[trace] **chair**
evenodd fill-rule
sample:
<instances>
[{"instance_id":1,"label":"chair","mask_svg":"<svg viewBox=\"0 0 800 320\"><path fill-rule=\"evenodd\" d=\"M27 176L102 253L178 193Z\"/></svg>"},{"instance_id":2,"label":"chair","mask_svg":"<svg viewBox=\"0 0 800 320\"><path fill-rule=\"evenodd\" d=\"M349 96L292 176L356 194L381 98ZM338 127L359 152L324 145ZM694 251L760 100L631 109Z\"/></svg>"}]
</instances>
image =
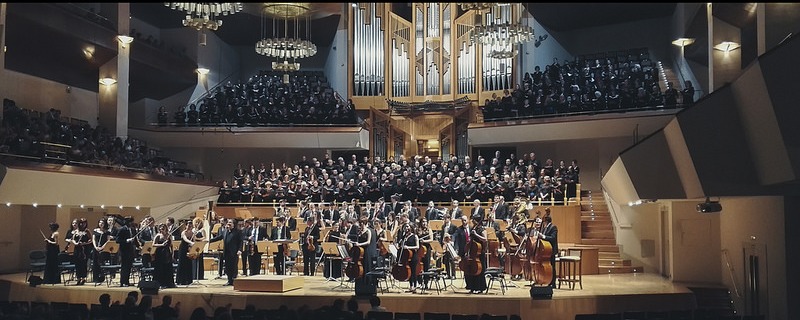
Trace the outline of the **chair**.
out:
<instances>
[{"instance_id":1,"label":"chair","mask_svg":"<svg viewBox=\"0 0 800 320\"><path fill-rule=\"evenodd\" d=\"M669 320L670 318L670 312L668 311L648 311L647 314L647 319L650 320Z\"/></svg>"},{"instance_id":2,"label":"chair","mask_svg":"<svg viewBox=\"0 0 800 320\"><path fill-rule=\"evenodd\" d=\"M288 274L292 275L295 270L299 254L299 251L291 248L289 256L286 259L286 261L284 265L284 273L285 275L288 271Z\"/></svg>"},{"instance_id":3,"label":"chair","mask_svg":"<svg viewBox=\"0 0 800 320\"><path fill-rule=\"evenodd\" d=\"M642 311L625 311L624 313L623 311L622 319L625 320L644 320L648 319L647 314L646 312Z\"/></svg>"},{"instance_id":4,"label":"chair","mask_svg":"<svg viewBox=\"0 0 800 320\"><path fill-rule=\"evenodd\" d=\"M393 312L385 311L368 311L366 314L365 320L393 320L394 318L394 314Z\"/></svg>"},{"instance_id":5,"label":"chair","mask_svg":"<svg viewBox=\"0 0 800 320\"><path fill-rule=\"evenodd\" d=\"M43 272L45 268L46 260L46 255L45 251L39 250L34 250L29 252L29 268L27 272L25 278L27 282L30 276L38 272Z\"/></svg>"},{"instance_id":6,"label":"chair","mask_svg":"<svg viewBox=\"0 0 800 320\"><path fill-rule=\"evenodd\" d=\"M388 280L389 276L388 274L389 270L388 267L378 267L370 271L365 274L366 277L375 279L379 289L380 289L381 293L385 293L389 288L389 284Z\"/></svg>"},{"instance_id":7,"label":"chair","mask_svg":"<svg viewBox=\"0 0 800 320\"><path fill-rule=\"evenodd\" d=\"M484 314L480 316L480 320L508 320L508 316L506 315L494 315Z\"/></svg>"},{"instance_id":8,"label":"chair","mask_svg":"<svg viewBox=\"0 0 800 320\"><path fill-rule=\"evenodd\" d=\"M70 314L78 318L79 319L88 319L89 315L89 309L87 305L82 303L69 303L68 312L69 310ZM67 318L63 318L61 319L65 319Z\"/></svg>"},{"instance_id":9,"label":"chair","mask_svg":"<svg viewBox=\"0 0 800 320\"><path fill-rule=\"evenodd\" d=\"M582 264L581 260L582 256L582 250L572 249L566 249L567 255L563 256L557 258L558 262L557 263L558 267L557 280L558 287L560 290L562 283L566 282L568 287L574 291L576 282L582 290L582 277L581 272Z\"/></svg>"},{"instance_id":10,"label":"chair","mask_svg":"<svg viewBox=\"0 0 800 320\"><path fill-rule=\"evenodd\" d=\"M500 285L501 292L504 296L506 288L506 284L504 280L504 272L502 267L489 267L491 268L486 268L485 277L488 278L486 293L492 288L494 283L498 282Z\"/></svg>"},{"instance_id":11,"label":"chair","mask_svg":"<svg viewBox=\"0 0 800 320\"><path fill-rule=\"evenodd\" d=\"M469 315L453 314L451 318L451 320L479 320L479 316L477 315Z\"/></svg>"},{"instance_id":12,"label":"chair","mask_svg":"<svg viewBox=\"0 0 800 320\"><path fill-rule=\"evenodd\" d=\"M423 320L450 320L451 316L449 313L434 313L426 312L424 313L423 314Z\"/></svg>"},{"instance_id":13,"label":"chair","mask_svg":"<svg viewBox=\"0 0 800 320\"><path fill-rule=\"evenodd\" d=\"M432 286L436 286L435 287L437 294L441 293L442 286L440 284L442 269L440 268L430 268L430 269L421 273L422 281L425 285L422 286L422 293L423 293Z\"/></svg>"},{"instance_id":14,"label":"chair","mask_svg":"<svg viewBox=\"0 0 800 320\"><path fill-rule=\"evenodd\" d=\"M670 316L669 317L670 320L692 320L693 318L693 311L691 310L673 310L669 312Z\"/></svg>"},{"instance_id":15,"label":"chair","mask_svg":"<svg viewBox=\"0 0 800 320\"><path fill-rule=\"evenodd\" d=\"M419 313L414 313L396 312L394 315L394 320L421 320L421 314Z\"/></svg>"},{"instance_id":16,"label":"chair","mask_svg":"<svg viewBox=\"0 0 800 320\"><path fill-rule=\"evenodd\" d=\"M75 280L75 275L76 267L72 260L72 256L65 252L61 252L58 256L58 268L62 278L62 282L65 286L69 282Z\"/></svg>"}]
</instances>

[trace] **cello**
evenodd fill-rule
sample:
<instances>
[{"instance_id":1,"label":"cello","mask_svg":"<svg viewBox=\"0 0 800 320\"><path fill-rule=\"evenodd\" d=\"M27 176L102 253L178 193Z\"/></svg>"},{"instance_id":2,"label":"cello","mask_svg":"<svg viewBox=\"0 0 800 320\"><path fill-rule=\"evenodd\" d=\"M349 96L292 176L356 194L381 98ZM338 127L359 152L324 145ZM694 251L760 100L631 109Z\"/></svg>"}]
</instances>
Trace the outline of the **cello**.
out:
<instances>
[{"instance_id":1,"label":"cello","mask_svg":"<svg viewBox=\"0 0 800 320\"><path fill-rule=\"evenodd\" d=\"M345 270L345 274L352 279L358 279L364 276L364 248L360 246L354 244L348 251L351 260ZM361 232L359 226L359 235Z\"/></svg>"}]
</instances>

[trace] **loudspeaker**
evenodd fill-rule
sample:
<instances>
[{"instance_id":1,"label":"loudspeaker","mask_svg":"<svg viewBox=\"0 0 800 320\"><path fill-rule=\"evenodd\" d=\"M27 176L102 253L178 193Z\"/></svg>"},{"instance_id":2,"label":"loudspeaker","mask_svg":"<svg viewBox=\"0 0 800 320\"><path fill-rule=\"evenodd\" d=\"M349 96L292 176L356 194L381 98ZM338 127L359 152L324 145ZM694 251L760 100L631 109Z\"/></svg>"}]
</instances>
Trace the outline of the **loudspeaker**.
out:
<instances>
[{"instance_id":1,"label":"loudspeaker","mask_svg":"<svg viewBox=\"0 0 800 320\"><path fill-rule=\"evenodd\" d=\"M530 290L530 294L532 299L537 300L545 300L552 299L553 292L553 288L550 286L532 286Z\"/></svg>"},{"instance_id":2,"label":"loudspeaker","mask_svg":"<svg viewBox=\"0 0 800 320\"><path fill-rule=\"evenodd\" d=\"M158 294L159 289L160 287L160 283L156 281L150 281L144 280L146 281L140 281L138 286L142 294L146 294L153 295Z\"/></svg>"},{"instance_id":3,"label":"loudspeaker","mask_svg":"<svg viewBox=\"0 0 800 320\"><path fill-rule=\"evenodd\" d=\"M31 287L35 287L42 284L43 283L43 279L39 276L35 275L31 275L28 279L29 286Z\"/></svg>"}]
</instances>

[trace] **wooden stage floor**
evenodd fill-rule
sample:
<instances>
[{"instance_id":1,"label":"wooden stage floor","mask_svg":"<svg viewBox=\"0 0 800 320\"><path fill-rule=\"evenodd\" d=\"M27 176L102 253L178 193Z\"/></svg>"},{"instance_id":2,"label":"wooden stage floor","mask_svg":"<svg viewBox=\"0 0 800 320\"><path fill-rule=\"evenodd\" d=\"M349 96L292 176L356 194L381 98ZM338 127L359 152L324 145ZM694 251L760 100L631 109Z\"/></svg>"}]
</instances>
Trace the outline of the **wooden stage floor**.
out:
<instances>
[{"instance_id":1,"label":"wooden stage floor","mask_svg":"<svg viewBox=\"0 0 800 320\"><path fill-rule=\"evenodd\" d=\"M535 300L531 298L527 281L517 281L503 293L497 283L485 294L468 294L461 279L453 280L452 286L440 292L430 290L423 294L406 292L408 282L398 282L385 293L377 292L384 306L391 312L441 312L455 314L488 314L505 315L518 314L524 319L543 319L572 320L576 314L609 313L628 311L657 311L693 309L695 304L694 294L685 287L655 274L640 273L630 274L587 275L583 277L583 290L577 287L573 290L564 287L554 290L552 300ZM187 319L193 308L200 306L211 312L216 307L231 304L233 308L243 308L250 303L258 309L276 309L282 305L296 309L305 305L313 308L332 304L335 299L348 299L354 295L353 285L336 281L327 281L321 276L303 276L304 284L302 288L281 293L235 291L232 286L223 286L225 279L213 279L214 275L208 272L209 280L202 280L197 284L168 289L161 289L154 298L154 305L160 304L160 296L171 295L174 302L181 301L181 320ZM72 303L97 303L100 293L110 293L113 301L123 301L126 293L139 288L87 284L76 287L74 283L31 287L25 282L25 273L0 275L0 298L12 301L56 301ZM367 310L369 306L368 300L359 298L359 310Z\"/></svg>"}]
</instances>

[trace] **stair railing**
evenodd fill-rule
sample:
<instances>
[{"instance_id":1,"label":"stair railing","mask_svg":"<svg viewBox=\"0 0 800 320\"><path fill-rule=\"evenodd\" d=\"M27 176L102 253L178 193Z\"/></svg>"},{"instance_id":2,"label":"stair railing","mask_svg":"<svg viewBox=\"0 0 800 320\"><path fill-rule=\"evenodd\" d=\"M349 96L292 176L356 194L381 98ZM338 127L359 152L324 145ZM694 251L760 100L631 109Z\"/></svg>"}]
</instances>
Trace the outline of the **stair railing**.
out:
<instances>
[{"instance_id":1,"label":"stair railing","mask_svg":"<svg viewBox=\"0 0 800 320\"><path fill-rule=\"evenodd\" d=\"M609 210L610 216L612 217L612 221L614 225L620 228L630 228L633 226L629 223L622 223L620 218L616 210L616 205L615 207L613 202L612 204L610 200L611 199L607 192L604 191L606 190L602 190L606 204Z\"/></svg>"},{"instance_id":2,"label":"stair railing","mask_svg":"<svg viewBox=\"0 0 800 320\"><path fill-rule=\"evenodd\" d=\"M734 293L738 299L742 297L740 293L739 292L737 282L735 277L734 276L734 271L730 258L729 253L727 249L722 249L722 252L725 260L726 266L727 271L733 285Z\"/></svg>"}]
</instances>

